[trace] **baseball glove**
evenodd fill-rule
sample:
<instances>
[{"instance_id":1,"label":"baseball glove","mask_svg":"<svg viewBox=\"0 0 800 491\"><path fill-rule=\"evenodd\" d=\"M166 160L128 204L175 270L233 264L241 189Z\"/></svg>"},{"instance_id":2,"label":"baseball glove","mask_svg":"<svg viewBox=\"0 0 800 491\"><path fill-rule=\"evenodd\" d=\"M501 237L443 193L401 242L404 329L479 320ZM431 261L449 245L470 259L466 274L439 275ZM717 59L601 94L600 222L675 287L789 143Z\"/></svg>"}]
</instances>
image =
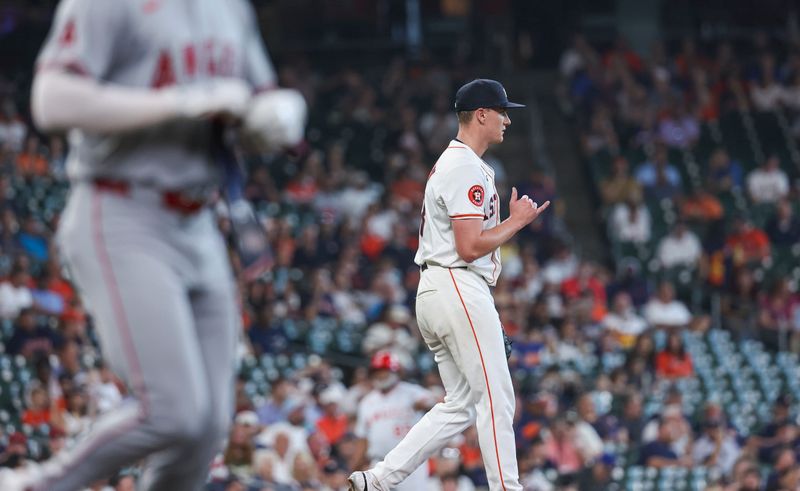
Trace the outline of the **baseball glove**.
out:
<instances>
[{"instance_id":1,"label":"baseball glove","mask_svg":"<svg viewBox=\"0 0 800 491\"><path fill-rule=\"evenodd\" d=\"M506 333L504 329L502 331L505 349L505 353L508 360L510 357L512 353L513 346L513 342Z\"/></svg>"}]
</instances>

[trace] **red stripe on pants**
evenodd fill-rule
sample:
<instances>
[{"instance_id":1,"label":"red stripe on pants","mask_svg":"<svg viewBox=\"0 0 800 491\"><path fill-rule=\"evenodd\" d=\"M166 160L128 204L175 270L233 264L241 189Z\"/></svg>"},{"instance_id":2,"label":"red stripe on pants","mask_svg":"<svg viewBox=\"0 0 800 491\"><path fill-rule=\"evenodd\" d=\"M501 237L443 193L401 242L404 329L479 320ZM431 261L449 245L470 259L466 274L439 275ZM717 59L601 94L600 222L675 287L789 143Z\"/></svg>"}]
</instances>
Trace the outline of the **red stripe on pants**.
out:
<instances>
[{"instance_id":1,"label":"red stripe on pants","mask_svg":"<svg viewBox=\"0 0 800 491\"><path fill-rule=\"evenodd\" d=\"M478 351L485 380L490 407L490 411L492 424L492 429L499 475L501 483L502 489L506 490L502 473L502 468L500 462L499 449L496 434L496 428L491 390L489 385L488 376L482 352L473 323L470 316L453 274L452 270L448 270L454 285L455 289L463 307L473 334Z\"/></svg>"}]
</instances>

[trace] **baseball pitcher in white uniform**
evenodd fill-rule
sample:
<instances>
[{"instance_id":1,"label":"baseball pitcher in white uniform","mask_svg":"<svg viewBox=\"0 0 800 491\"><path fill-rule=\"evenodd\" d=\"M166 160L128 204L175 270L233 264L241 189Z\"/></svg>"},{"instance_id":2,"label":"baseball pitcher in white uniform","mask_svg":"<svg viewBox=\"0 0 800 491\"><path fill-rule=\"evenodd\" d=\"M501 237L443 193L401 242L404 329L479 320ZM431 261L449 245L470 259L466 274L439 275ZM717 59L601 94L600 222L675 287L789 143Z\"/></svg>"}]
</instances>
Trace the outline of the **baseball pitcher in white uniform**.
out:
<instances>
[{"instance_id":1,"label":"baseball pitcher in white uniform","mask_svg":"<svg viewBox=\"0 0 800 491\"><path fill-rule=\"evenodd\" d=\"M69 131L70 149L67 167L72 189L56 235L60 254L95 320L103 354L112 368L129 384L134 397L100 417L87 437L71 449L42 464L0 474L2 491L74 491L113 474L120 468L146 460L138 490L195 491L204 486L210 460L219 449L232 419L236 337L239 326L235 287L224 242L209 204L225 174L212 156L212 130L229 121L247 121L253 108L275 98L282 115L276 119L277 135L302 134L305 105L275 86L276 76L264 48L251 7L246 0L63 0L58 6L51 31L38 58L32 91L32 116L42 131Z\"/></svg>"},{"instance_id":2,"label":"baseball pitcher in white uniform","mask_svg":"<svg viewBox=\"0 0 800 491\"><path fill-rule=\"evenodd\" d=\"M370 366L373 389L359 403L354 434L360 438L359 457L356 461L362 461L365 456L371 462L376 463L385 457L402 439L419 419L423 411L429 410L437 400L430 391L420 386L400 380L401 365L398 359L389 351L380 351L373 356ZM425 489L428 477L427 467L423 463L395 488L399 491L416 491Z\"/></svg>"},{"instance_id":3,"label":"baseball pitcher in white uniform","mask_svg":"<svg viewBox=\"0 0 800 491\"><path fill-rule=\"evenodd\" d=\"M513 425L515 399L507 361L503 330L489 287L495 285L501 271L499 247L539 216L550 205L549 200L540 206L526 195L518 199L516 188L512 188L509 218L501 222L493 169L480 158L490 145L502 142L505 129L512 123L506 110L522 105L509 102L503 85L493 80L477 79L461 87L456 94L455 108L459 121L459 131L431 170L425 191L416 262L422 270L416 301L417 320L423 338L435 357L446 393L444 401L434 406L384 459L369 470L356 472L349 477L351 490L392 490L421 464L469 426L476 423L490 490L515 491L523 490L519 481Z\"/></svg>"}]
</instances>

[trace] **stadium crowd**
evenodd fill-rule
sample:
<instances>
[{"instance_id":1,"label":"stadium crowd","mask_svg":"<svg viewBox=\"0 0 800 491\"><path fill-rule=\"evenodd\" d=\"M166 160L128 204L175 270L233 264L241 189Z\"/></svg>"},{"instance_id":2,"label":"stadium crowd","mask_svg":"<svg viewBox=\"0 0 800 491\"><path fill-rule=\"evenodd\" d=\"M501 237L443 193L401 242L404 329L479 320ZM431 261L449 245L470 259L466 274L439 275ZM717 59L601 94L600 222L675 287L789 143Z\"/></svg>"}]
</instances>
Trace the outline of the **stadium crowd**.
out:
<instances>
[{"instance_id":1,"label":"stadium crowd","mask_svg":"<svg viewBox=\"0 0 800 491\"><path fill-rule=\"evenodd\" d=\"M621 257L614 271L577 257L567 238L558 236L555 216L533 224L502 250L503 276L493 292L501 320L514 345L510 360L517 393L517 442L520 471L527 489L619 489L630 467L671 470L678 476L701 469L708 489L793 490L800 486L800 434L795 402L783 392L767 401L768 418L743 429L720 400L686 401L699 367L691 347L716 329L709 302L678 293L674 281L652 273L678 265L694 265L699 283L719 293L722 325L744 339L764 339L771 351L783 346L771 333L800 331L800 303L792 277L779 276L772 287L755 274L776 244L798 244L800 230L791 198L797 196L779 162L771 157L749 174L720 147L714 151L700 187L689 185L669 157L671 149L693 149L703 126L728 110L790 103L798 55L789 55L784 66L767 52L748 65L723 44L716 57L705 57L689 42L673 56L662 48L645 61L621 43L601 52L579 38L563 57L564 97L582 127L587 158L604 151L613 158L613 173L598 185L616 241L654 245L659 268ZM297 60L280 67L281 84L302 90L311 108L306 145L281 156L247 156L251 174L245 191L267 230L274 261L269 275L240 283L243 326L235 420L227 444L210 469L208 490L342 490L350 471L362 466L361 435L355 424L359 401L371 390L370 356L388 349L400 362L403 378L418 382L435 397L443 395L433 362L414 327L413 305L419 270L414 263L421 196L432 162L457 131L450 99L462 76L441 64L412 64L397 58L387 68L370 72L342 69L324 76ZM95 418L127 396L126 388L102 362L89 316L60 267L51 241L66 190L63 138L39 136L17 110L23 88L5 84L0 122L0 268L0 316L4 353L0 358L0 465L14 467L67 449ZM476 432L471 428L429 463L430 489L469 490L486 486ZM771 202L776 211L765 231L740 216L725 238L714 224L727 215L716 193L744 186L752 203ZM533 170L525 182L508 183L506 163L489 155L501 192L512 185L540 201L558 199L555 183L548 174ZM655 237L644 198L674 199L681 216L667 235ZM137 469L126 469L96 489L133 490ZM647 148L648 160L628 162L629 147ZM219 203L220 228L230 237L231 225ZM709 222L705 236L693 232L697 221ZM232 246L232 264L240 264Z\"/></svg>"}]
</instances>

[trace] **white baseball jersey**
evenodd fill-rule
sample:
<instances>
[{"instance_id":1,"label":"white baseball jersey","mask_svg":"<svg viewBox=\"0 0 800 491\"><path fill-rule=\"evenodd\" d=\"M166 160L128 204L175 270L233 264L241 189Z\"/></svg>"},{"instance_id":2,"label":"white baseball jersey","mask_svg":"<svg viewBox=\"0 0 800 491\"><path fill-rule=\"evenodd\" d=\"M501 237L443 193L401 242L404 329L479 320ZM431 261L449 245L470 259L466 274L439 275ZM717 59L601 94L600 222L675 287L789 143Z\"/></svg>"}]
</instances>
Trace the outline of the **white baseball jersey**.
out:
<instances>
[{"instance_id":1,"label":"white baseball jersey","mask_svg":"<svg viewBox=\"0 0 800 491\"><path fill-rule=\"evenodd\" d=\"M478 219L483 220L483 231L492 228L500 224L498 194L495 186L493 169L487 164L467 145L457 140L452 140L432 169L426 185L422 211L422 220L419 232L419 245L415 260L416 264L421 266L426 263L450 268L465 267L483 277L489 285L495 286L501 271L500 253L499 248L469 264L460 258L457 252L451 220Z\"/></svg>"},{"instance_id":2,"label":"white baseball jersey","mask_svg":"<svg viewBox=\"0 0 800 491\"><path fill-rule=\"evenodd\" d=\"M244 79L257 89L275 86L275 73L263 46L252 8L247 1L193 0L189 1L143 0L110 1L104 0L65 0L59 3L52 29L37 61L37 70L55 67L90 77L95 80L132 87L159 88L174 85L186 85L219 77L234 77ZM70 135L71 150L67 164L68 175L73 180L102 177L154 185L163 188L184 188L215 183L219 176L219 169L211 160L209 151L211 122L180 120L128 133L112 135L95 135L73 130Z\"/></svg>"},{"instance_id":3,"label":"white baseball jersey","mask_svg":"<svg viewBox=\"0 0 800 491\"><path fill-rule=\"evenodd\" d=\"M421 413L414 409L414 405L420 401L432 399L432 393L417 385L401 381L386 394L378 390L373 390L363 398L359 404L356 425L353 432L359 437L368 440L367 456L374 461L381 459L402 440L412 426L419 420Z\"/></svg>"}]
</instances>

